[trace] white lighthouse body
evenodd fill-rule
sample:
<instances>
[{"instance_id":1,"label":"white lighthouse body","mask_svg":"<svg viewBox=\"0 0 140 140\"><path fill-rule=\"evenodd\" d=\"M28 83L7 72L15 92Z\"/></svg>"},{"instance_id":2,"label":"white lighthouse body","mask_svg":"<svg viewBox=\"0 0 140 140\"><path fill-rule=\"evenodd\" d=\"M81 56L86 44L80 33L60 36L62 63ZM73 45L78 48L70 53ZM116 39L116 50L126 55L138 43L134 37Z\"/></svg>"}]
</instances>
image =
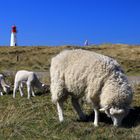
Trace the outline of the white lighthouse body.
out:
<instances>
[{"instance_id":1,"label":"white lighthouse body","mask_svg":"<svg viewBox=\"0 0 140 140\"><path fill-rule=\"evenodd\" d=\"M16 35L17 33L16 26L12 26L11 37L10 46L17 46L17 39Z\"/></svg>"}]
</instances>

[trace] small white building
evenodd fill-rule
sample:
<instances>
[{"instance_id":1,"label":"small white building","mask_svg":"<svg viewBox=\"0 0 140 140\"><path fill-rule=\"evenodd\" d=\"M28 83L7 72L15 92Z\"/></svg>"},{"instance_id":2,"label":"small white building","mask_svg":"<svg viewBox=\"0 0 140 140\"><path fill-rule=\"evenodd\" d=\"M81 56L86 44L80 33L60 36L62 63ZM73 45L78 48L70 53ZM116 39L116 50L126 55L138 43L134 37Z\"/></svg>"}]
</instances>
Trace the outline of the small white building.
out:
<instances>
[{"instance_id":1,"label":"small white building","mask_svg":"<svg viewBox=\"0 0 140 140\"><path fill-rule=\"evenodd\" d=\"M85 40L84 45L84 46L88 46L89 45L88 40Z\"/></svg>"}]
</instances>

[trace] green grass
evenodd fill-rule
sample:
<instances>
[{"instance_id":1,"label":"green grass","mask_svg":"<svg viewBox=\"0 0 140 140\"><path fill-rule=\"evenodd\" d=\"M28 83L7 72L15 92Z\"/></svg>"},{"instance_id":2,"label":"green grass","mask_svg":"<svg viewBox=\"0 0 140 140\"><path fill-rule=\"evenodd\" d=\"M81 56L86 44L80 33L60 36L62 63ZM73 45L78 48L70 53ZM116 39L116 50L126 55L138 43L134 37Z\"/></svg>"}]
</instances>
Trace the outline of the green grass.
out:
<instances>
[{"instance_id":1,"label":"green grass","mask_svg":"<svg viewBox=\"0 0 140 140\"><path fill-rule=\"evenodd\" d=\"M122 127L118 128L113 127L112 121L103 114L101 114L100 121L100 126L96 128L93 126L93 122L94 116L93 111L90 105L86 104L83 105L83 108L88 117L90 121L86 122L77 121L78 117L72 107L69 99L65 105L64 112L65 121L59 124L57 113L56 106L52 104L50 94L39 95L29 100L27 98L27 91L25 95L22 99L17 92L16 99L12 99L12 95L5 95L0 97L0 140L64 140L95 140L93 139L102 140L116 140L121 139L125 140L134 139L140 139L140 85L136 85L135 90L133 102L132 106L136 109L132 110L126 119L124 119ZM49 72L50 62L52 57L57 54L62 50L67 49L79 48L81 47L66 46L60 47L10 47L0 47L0 71L6 74L8 72L12 72L12 74L6 77L7 82L13 87L14 75L17 70L24 69L39 71ZM95 46L83 47L81 48L85 49L98 52L112 57L118 60L128 75L140 75L140 70L139 66L140 62L140 51L139 46L131 46L119 45L105 44L100 46ZM48 83L50 82L48 75L44 75L43 80Z\"/></svg>"}]
</instances>

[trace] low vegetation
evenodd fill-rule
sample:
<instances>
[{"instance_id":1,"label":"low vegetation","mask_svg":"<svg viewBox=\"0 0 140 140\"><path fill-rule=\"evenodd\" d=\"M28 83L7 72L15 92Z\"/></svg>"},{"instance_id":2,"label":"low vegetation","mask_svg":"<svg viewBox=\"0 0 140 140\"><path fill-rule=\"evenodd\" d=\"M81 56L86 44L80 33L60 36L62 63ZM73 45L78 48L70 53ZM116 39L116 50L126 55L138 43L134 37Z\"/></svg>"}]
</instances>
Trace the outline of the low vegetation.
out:
<instances>
[{"instance_id":1,"label":"low vegetation","mask_svg":"<svg viewBox=\"0 0 140 140\"><path fill-rule=\"evenodd\" d=\"M12 98L12 88L11 90L11 94L2 96L0 98L0 139L5 140L9 139L10 140L47 140L83 140L98 139L109 140L127 139L125 140L134 139L140 139L140 85L134 85L135 92L132 106L135 107L130 112L127 118L124 119L122 127L118 128L113 127L111 119L104 114L100 114L100 125L97 129L93 125L94 116L91 105L85 104L83 106L83 108L86 113L88 118L87 122L83 122L79 120L77 115L71 106L70 99L65 105L65 122L59 124L57 113L56 106L51 103L50 93L45 94L41 94L37 91L36 97L27 100L27 92L22 99L17 92L16 100ZM15 72L20 69L25 69L44 72L43 80L49 84L50 84L49 75L49 70L51 58L62 50L66 49L81 48L81 47L64 46L60 47L0 47L0 71L6 75L7 81L9 83L13 86L14 76ZM82 49L85 49L98 52L112 57L118 60L122 65L128 76L129 75L140 75L140 51L139 46L115 45L108 44L104 44L106 45L96 46L82 47Z\"/></svg>"},{"instance_id":2,"label":"low vegetation","mask_svg":"<svg viewBox=\"0 0 140 140\"><path fill-rule=\"evenodd\" d=\"M49 71L50 63L52 57L57 54L61 51L65 49L84 49L94 51L103 54L107 55L114 58L118 60L118 61L123 67L127 74L132 75L136 75L140 74L140 51L139 46L116 45L109 44L103 44L105 45L93 46L85 47L71 46L51 47L4 47L0 47L0 71L16 71L20 69L25 69L37 71Z\"/></svg>"}]
</instances>

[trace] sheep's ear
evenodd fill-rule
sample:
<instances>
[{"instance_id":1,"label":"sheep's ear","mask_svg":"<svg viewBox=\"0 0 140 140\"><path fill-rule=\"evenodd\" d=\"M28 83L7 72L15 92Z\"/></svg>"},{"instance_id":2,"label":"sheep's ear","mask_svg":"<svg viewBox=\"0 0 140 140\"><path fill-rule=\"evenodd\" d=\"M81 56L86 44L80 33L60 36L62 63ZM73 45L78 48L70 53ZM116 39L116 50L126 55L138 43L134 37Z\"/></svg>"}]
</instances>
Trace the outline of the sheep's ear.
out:
<instances>
[{"instance_id":1,"label":"sheep's ear","mask_svg":"<svg viewBox=\"0 0 140 140\"><path fill-rule=\"evenodd\" d=\"M5 87L10 88L10 86L9 85L5 85Z\"/></svg>"},{"instance_id":2,"label":"sheep's ear","mask_svg":"<svg viewBox=\"0 0 140 140\"><path fill-rule=\"evenodd\" d=\"M136 108L129 106L128 109L130 109L134 110Z\"/></svg>"},{"instance_id":3,"label":"sheep's ear","mask_svg":"<svg viewBox=\"0 0 140 140\"><path fill-rule=\"evenodd\" d=\"M101 112L105 112L105 108L102 108L98 110Z\"/></svg>"},{"instance_id":4,"label":"sheep's ear","mask_svg":"<svg viewBox=\"0 0 140 140\"><path fill-rule=\"evenodd\" d=\"M115 115L120 114L121 114L125 112L124 109L117 109L111 108L110 110L110 114L113 115L117 114Z\"/></svg>"},{"instance_id":5,"label":"sheep's ear","mask_svg":"<svg viewBox=\"0 0 140 140\"><path fill-rule=\"evenodd\" d=\"M116 111L118 112L116 113L121 114L125 112L124 109L120 109Z\"/></svg>"}]
</instances>

